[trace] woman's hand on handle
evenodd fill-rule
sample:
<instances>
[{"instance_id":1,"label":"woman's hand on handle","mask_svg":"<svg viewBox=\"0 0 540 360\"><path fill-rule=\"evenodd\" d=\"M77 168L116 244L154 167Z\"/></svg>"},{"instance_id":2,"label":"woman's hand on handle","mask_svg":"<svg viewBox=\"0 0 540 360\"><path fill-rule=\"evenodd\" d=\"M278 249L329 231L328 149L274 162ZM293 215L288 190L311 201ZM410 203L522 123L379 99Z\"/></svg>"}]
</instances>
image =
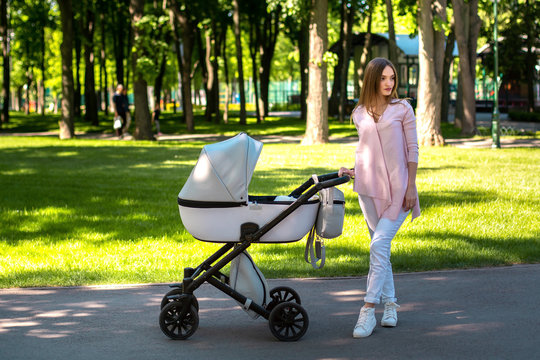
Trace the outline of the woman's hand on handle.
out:
<instances>
[{"instance_id":1,"label":"woman's hand on handle","mask_svg":"<svg viewBox=\"0 0 540 360\"><path fill-rule=\"evenodd\" d=\"M350 169L343 167L341 167L338 172L338 177L343 177L341 176L347 175L351 177L353 179L355 174L354 169Z\"/></svg>"}]
</instances>

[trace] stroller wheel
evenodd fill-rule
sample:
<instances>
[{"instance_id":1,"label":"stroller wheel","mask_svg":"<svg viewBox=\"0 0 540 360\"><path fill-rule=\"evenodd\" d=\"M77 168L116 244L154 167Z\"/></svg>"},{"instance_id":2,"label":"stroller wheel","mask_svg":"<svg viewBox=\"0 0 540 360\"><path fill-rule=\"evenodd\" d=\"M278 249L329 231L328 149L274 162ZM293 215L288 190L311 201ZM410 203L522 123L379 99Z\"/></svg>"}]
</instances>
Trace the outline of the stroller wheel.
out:
<instances>
[{"instance_id":1,"label":"stroller wheel","mask_svg":"<svg viewBox=\"0 0 540 360\"><path fill-rule=\"evenodd\" d=\"M269 294L270 294L271 302L267 305L266 310L270 311L277 305L284 302L294 302L301 305L301 300L299 294L293 289L289 287L283 286L279 286L271 290Z\"/></svg>"},{"instance_id":2,"label":"stroller wheel","mask_svg":"<svg viewBox=\"0 0 540 360\"><path fill-rule=\"evenodd\" d=\"M279 341L295 341L301 338L305 333L309 325L309 320L306 310L300 305L293 302L286 302L276 305L275 307L271 312L269 318L269 326L272 333Z\"/></svg>"},{"instance_id":3,"label":"stroller wheel","mask_svg":"<svg viewBox=\"0 0 540 360\"><path fill-rule=\"evenodd\" d=\"M174 301L176 301L179 299L172 299L168 297L173 296L182 295L183 293L183 289L181 288L176 288L166 293L162 299L160 307L161 310L168 304ZM194 296L192 302L196 309L199 310L199 305L197 300Z\"/></svg>"},{"instance_id":4,"label":"stroller wheel","mask_svg":"<svg viewBox=\"0 0 540 360\"><path fill-rule=\"evenodd\" d=\"M198 327L199 319L197 309L192 304L188 304L184 301L173 301L164 307L160 314L159 319L160 327L164 334L170 338L176 340L183 340L188 338L195 333Z\"/></svg>"}]
</instances>

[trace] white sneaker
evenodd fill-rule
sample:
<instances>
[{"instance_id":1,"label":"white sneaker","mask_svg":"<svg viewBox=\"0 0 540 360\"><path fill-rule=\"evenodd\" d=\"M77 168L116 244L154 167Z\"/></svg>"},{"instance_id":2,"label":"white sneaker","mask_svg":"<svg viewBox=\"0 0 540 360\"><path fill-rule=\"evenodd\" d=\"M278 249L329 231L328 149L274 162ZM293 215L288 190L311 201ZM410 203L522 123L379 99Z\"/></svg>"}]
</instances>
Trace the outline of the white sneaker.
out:
<instances>
[{"instance_id":1,"label":"white sneaker","mask_svg":"<svg viewBox=\"0 0 540 360\"><path fill-rule=\"evenodd\" d=\"M386 327L395 327L397 324L397 313L396 309L400 307L399 305L394 302L386 302L385 305L383 316L381 322L381 326Z\"/></svg>"},{"instance_id":2,"label":"white sneaker","mask_svg":"<svg viewBox=\"0 0 540 360\"><path fill-rule=\"evenodd\" d=\"M358 320L353 332L353 337L358 338L367 337L371 335L376 325L375 312L375 308L370 308L362 307L359 316Z\"/></svg>"}]
</instances>

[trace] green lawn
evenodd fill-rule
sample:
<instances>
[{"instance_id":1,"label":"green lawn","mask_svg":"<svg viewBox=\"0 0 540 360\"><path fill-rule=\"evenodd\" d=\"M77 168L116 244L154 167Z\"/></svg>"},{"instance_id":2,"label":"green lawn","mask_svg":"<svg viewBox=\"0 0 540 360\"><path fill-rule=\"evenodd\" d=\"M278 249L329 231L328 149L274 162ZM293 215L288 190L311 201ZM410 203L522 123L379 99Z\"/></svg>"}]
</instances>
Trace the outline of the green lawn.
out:
<instances>
[{"instance_id":1,"label":"green lawn","mask_svg":"<svg viewBox=\"0 0 540 360\"><path fill-rule=\"evenodd\" d=\"M27 115L17 112L12 112L10 116L10 123L4 124L0 132L9 133L52 132L58 133L58 127L59 115L47 115L33 114ZM267 117L263 123L257 125L255 117L247 117L247 128L251 135L270 135L277 134L285 136L302 136L305 132L305 122L299 118L289 117ZM238 112L231 112L229 124L216 124L205 120L203 111L195 111L195 134L214 134L232 136L242 131L246 131L246 126L239 124ZM76 133L114 133L112 115L105 117L100 113L99 126L94 126L80 119L76 119L75 124ZM166 134L188 134L185 123L181 123L181 113L164 112L161 117L160 123L161 131ZM342 137L357 136L356 129L348 120L341 124L336 118L329 118L330 135L334 137ZM447 123L442 123L442 131L445 138L454 138L459 137L459 130ZM130 132L135 128L133 123Z\"/></svg>"},{"instance_id":2,"label":"green lawn","mask_svg":"<svg viewBox=\"0 0 540 360\"><path fill-rule=\"evenodd\" d=\"M82 140L61 141L54 138L0 137L0 287L126 283L171 282L181 280L184 266L196 266L220 246L194 240L183 228L178 212L176 197L197 159L203 143L171 143ZM488 266L540 262L540 149L462 149L444 147L421 149L418 183L423 215L412 223L406 222L393 244L392 261L396 272ZM344 234L339 238L327 242L327 262L324 269L316 271L303 261L304 241L279 245L252 245L250 252L267 278L363 275L367 273L369 245L367 231L351 184L343 185L347 200ZM249 190L251 194L285 195L315 173L328 173L343 165L353 165L354 145L332 144L321 146L302 146L294 144L266 144Z\"/></svg>"}]
</instances>

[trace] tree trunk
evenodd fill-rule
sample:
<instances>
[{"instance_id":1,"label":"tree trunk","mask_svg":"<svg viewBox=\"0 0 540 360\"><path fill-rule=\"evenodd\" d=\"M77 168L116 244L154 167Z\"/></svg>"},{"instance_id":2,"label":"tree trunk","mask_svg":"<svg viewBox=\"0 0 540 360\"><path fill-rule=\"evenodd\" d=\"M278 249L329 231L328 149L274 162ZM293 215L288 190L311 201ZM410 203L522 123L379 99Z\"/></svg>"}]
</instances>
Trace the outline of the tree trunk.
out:
<instances>
[{"instance_id":1,"label":"tree trunk","mask_svg":"<svg viewBox=\"0 0 540 360\"><path fill-rule=\"evenodd\" d=\"M219 66L218 59L221 55L221 44L222 38L218 32L218 26L214 23L212 26L213 39L212 42L212 47L214 55L210 60L211 67L208 70L211 75L211 82L209 78L209 83L211 86L211 91L213 94L212 98L213 100L213 110L215 114L214 122L219 125L220 121L220 111L219 106L220 102L219 83Z\"/></svg>"},{"instance_id":2,"label":"tree trunk","mask_svg":"<svg viewBox=\"0 0 540 360\"><path fill-rule=\"evenodd\" d=\"M134 40L133 26L131 17L128 17L127 20L128 31L126 51L126 68L125 66L126 71L125 78L124 89L128 90L130 85L130 78L131 80L130 73L132 67L130 63L133 57L129 56L132 52Z\"/></svg>"},{"instance_id":3,"label":"tree trunk","mask_svg":"<svg viewBox=\"0 0 540 360\"><path fill-rule=\"evenodd\" d=\"M33 74L32 76L33 70L29 68L27 70L27 81L25 95L26 98L25 115L29 115L30 111L30 91L32 82Z\"/></svg>"},{"instance_id":4,"label":"tree trunk","mask_svg":"<svg viewBox=\"0 0 540 360\"><path fill-rule=\"evenodd\" d=\"M154 84L154 109L158 108L157 107L161 108L161 93L163 85L163 79L165 74L167 58L167 54L165 51L162 56L162 58L160 62L160 66L158 74L155 79Z\"/></svg>"},{"instance_id":5,"label":"tree trunk","mask_svg":"<svg viewBox=\"0 0 540 360\"><path fill-rule=\"evenodd\" d=\"M116 84L120 84L125 85L124 78L124 59L125 37L125 22L122 4L118 2L115 6L111 6L112 15L113 33L112 40L113 38L113 49L115 57L115 64Z\"/></svg>"},{"instance_id":6,"label":"tree trunk","mask_svg":"<svg viewBox=\"0 0 540 360\"><path fill-rule=\"evenodd\" d=\"M152 131L151 120L148 104L147 84L142 75L137 68L137 60L139 56L139 51L136 50L132 52L132 59L131 64L133 68L133 73L134 79L133 84L135 113L135 124L136 126L134 134L135 139L140 140L152 140L154 139ZM134 27L133 31L135 36L138 36L138 31L135 25L143 16L144 6L144 0L131 0L130 5L130 13L133 20L132 23Z\"/></svg>"},{"instance_id":7,"label":"tree trunk","mask_svg":"<svg viewBox=\"0 0 540 360\"><path fill-rule=\"evenodd\" d=\"M441 114L441 122L448 122L449 105L450 87L450 71L451 65L453 61L453 56L455 37L454 27L452 24L451 29L446 41L445 53L443 69L442 91Z\"/></svg>"},{"instance_id":8,"label":"tree trunk","mask_svg":"<svg viewBox=\"0 0 540 360\"><path fill-rule=\"evenodd\" d=\"M102 88L101 86L101 91L103 95L104 111L105 115L108 115L109 104L108 87L108 77L106 65L107 64L106 59L106 49L105 26L105 17L103 13L100 13L100 25L101 39L100 62L100 78L102 72L104 82Z\"/></svg>"},{"instance_id":9,"label":"tree trunk","mask_svg":"<svg viewBox=\"0 0 540 360\"><path fill-rule=\"evenodd\" d=\"M367 31L364 40L364 45L362 49L362 52L360 56L360 62L356 68L357 85L358 91L358 98L362 87L363 86L364 70L367 64L371 57L372 31L372 26L373 10L371 5L369 9Z\"/></svg>"},{"instance_id":10,"label":"tree trunk","mask_svg":"<svg viewBox=\"0 0 540 360\"><path fill-rule=\"evenodd\" d=\"M189 7L186 7L182 12L176 0L169 0L169 4L181 28L183 51L179 65L181 73L182 89L182 95L184 110L184 116L188 132L192 132L195 130L193 112L193 107L191 95L191 60L194 43L195 30L197 25L192 22L189 15ZM178 30L176 26L174 26L174 33L178 41Z\"/></svg>"},{"instance_id":11,"label":"tree trunk","mask_svg":"<svg viewBox=\"0 0 540 360\"><path fill-rule=\"evenodd\" d=\"M58 0L61 15L62 41L61 45L62 67L62 115L59 124L59 135L60 139L68 139L74 137L74 106L73 102L74 98L74 88L72 66L73 21L72 0Z\"/></svg>"},{"instance_id":12,"label":"tree trunk","mask_svg":"<svg viewBox=\"0 0 540 360\"><path fill-rule=\"evenodd\" d=\"M418 12L419 44L419 75L417 113L418 123L419 141L421 145L430 146L444 145L444 140L440 131L440 123L444 56L444 50L445 40L443 31L436 31L433 26L436 16L445 23L446 19L446 0L419 0Z\"/></svg>"},{"instance_id":13,"label":"tree trunk","mask_svg":"<svg viewBox=\"0 0 540 360\"><path fill-rule=\"evenodd\" d=\"M1 0L0 11L0 35L2 38L2 46L3 68L3 77L2 92L1 94L3 103L3 107L1 115L0 129L4 123L9 123L10 94L10 65L9 44L8 27L7 4L8 0Z\"/></svg>"},{"instance_id":14,"label":"tree trunk","mask_svg":"<svg viewBox=\"0 0 540 360\"><path fill-rule=\"evenodd\" d=\"M74 101L74 115L79 118L81 114L81 90L80 73L81 51L81 40L82 36L81 32L82 26L81 20L74 18L73 23L74 32L73 38L75 50L75 67L76 65L75 74L75 78Z\"/></svg>"},{"instance_id":15,"label":"tree trunk","mask_svg":"<svg viewBox=\"0 0 540 360\"><path fill-rule=\"evenodd\" d=\"M324 53L327 49L327 20L328 0L311 0L309 35L309 87L307 103L307 115L306 132L301 144L307 145L328 143L328 105L327 82L327 65L323 58Z\"/></svg>"},{"instance_id":16,"label":"tree trunk","mask_svg":"<svg viewBox=\"0 0 540 360\"><path fill-rule=\"evenodd\" d=\"M236 48L236 53L238 72L239 77L238 77L240 96L240 119L239 123L242 125L246 125L246 102L244 84L243 66L242 59L242 47L241 38L240 21L239 0L233 0L233 6L234 10L233 15L233 25L235 38Z\"/></svg>"},{"instance_id":17,"label":"tree trunk","mask_svg":"<svg viewBox=\"0 0 540 360\"><path fill-rule=\"evenodd\" d=\"M299 36L298 45L299 49L300 71L301 83L300 96L300 100L301 120L307 121L307 101L309 85L308 63L310 58L309 55L309 27L307 22L302 24Z\"/></svg>"},{"instance_id":18,"label":"tree trunk","mask_svg":"<svg viewBox=\"0 0 540 360\"><path fill-rule=\"evenodd\" d=\"M98 113L98 107L95 86L94 55L94 40L95 18L93 0L88 0L86 4L85 19L83 30L83 34L85 39L84 47L85 53L85 92L84 90L85 98L85 120L95 126L99 126Z\"/></svg>"},{"instance_id":19,"label":"tree trunk","mask_svg":"<svg viewBox=\"0 0 540 360\"><path fill-rule=\"evenodd\" d=\"M348 0L342 0L340 10L340 19L341 17L340 29L339 46L337 50L337 55L338 59L337 63L334 67L334 79L331 92L328 103L328 109L329 115L339 115L339 109L341 85L341 71L344 60L344 58L349 55L344 53L346 17Z\"/></svg>"},{"instance_id":20,"label":"tree trunk","mask_svg":"<svg viewBox=\"0 0 540 360\"><path fill-rule=\"evenodd\" d=\"M214 102L212 98L213 94L210 89L209 81L211 76L209 73L209 65L211 69L210 59L212 55L212 49L210 35L210 31L207 27L204 31L204 35L205 41L204 47L202 40L203 32L200 30L197 31L197 42L199 50L198 52L199 56L199 62L201 65L201 73L202 77L203 89L205 93L206 102L205 111L205 117L206 121L210 122L212 121L213 107Z\"/></svg>"},{"instance_id":21,"label":"tree trunk","mask_svg":"<svg viewBox=\"0 0 540 360\"><path fill-rule=\"evenodd\" d=\"M354 15L356 7L353 1L348 8L345 0L344 2L343 9L345 17L344 32L345 37L342 45L343 53L344 53L343 60L340 70L340 90L339 107L338 109L339 113L338 118L340 123L343 123L346 113L346 107L348 98L347 89L347 81L349 65L349 58L352 45L352 28L354 21Z\"/></svg>"},{"instance_id":22,"label":"tree trunk","mask_svg":"<svg viewBox=\"0 0 540 360\"><path fill-rule=\"evenodd\" d=\"M252 71L253 85L255 97L256 115L256 121L258 125L264 120L261 116L261 111L259 101L258 80L257 55L257 51L259 35L258 34L258 24L254 24L251 20L249 23L249 50L252 62Z\"/></svg>"},{"instance_id":23,"label":"tree trunk","mask_svg":"<svg viewBox=\"0 0 540 360\"><path fill-rule=\"evenodd\" d=\"M526 62L525 62L527 70L526 72L527 76L527 112L534 112L534 93L535 71L535 64L537 57L536 53L533 49L535 41L534 30L535 26L528 26L527 37L526 45L527 44ZM526 0L525 5L526 5L525 22L527 24L532 24L537 23L538 19L537 18L535 22L535 15L534 13L535 5L530 6L529 0Z\"/></svg>"},{"instance_id":24,"label":"tree trunk","mask_svg":"<svg viewBox=\"0 0 540 360\"><path fill-rule=\"evenodd\" d=\"M389 37L389 60L393 63L396 68L397 73L396 75L396 79L399 79L399 75L398 56L394 24L392 0L385 0L386 5L386 9L388 21Z\"/></svg>"},{"instance_id":25,"label":"tree trunk","mask_svg":"<svg viewBox=\"0 0 540 360\"><path fill-rule=\"evenodd\" d=\"M225 101L224 108L223 121L226 125L228 122L228 112L230 92L229 77L228 65L227 45L226 39L227 27L225 24L222 35L222 42L223 46L222 50L224 65L225 88Z\"/></svg>"},{"instance_id":26,"label":"tree trunk","mask_svg":"<svg viewBox=\"0 0 540 360\"><path fill-rule=\"evenodd\" d=\"M260 60L261 64L259 68L260 92L260 100L262 104L263 116L268 116L269 108L269 104L268 97L272 60L275 52L275 48L279 32L280 16L281 8L279 7L271 12L266 14L263 25L263 31L261 35L259 44Z\"/></svg>"},{"instance_id":27,"label":"tree trunk","mask_svg":"<svg viewBox=\"0 0 540 360\"><path fill-rule=\"evenodd\" d=\"M462 93L461 99L463 112L456 113L456 124L461 124L461 135L474 135L476 128L476 99L475 95L476 57L477 41L481 25L481 21L478 15L478 0L471 0L467 3L462 0L452 0L454 12L455 35L457 40L459 55L459 75L460 86Z\"/></svg>"},{"instance_id":28,"label":"tree trunk","mask_svg":"<svg viewBox=\"0 0 540 360\"><path fill-rule=\"evenodd\" d=\"M45 27L43 26L40 30L41 43L40 46L40 68L42 77L40 82L38 86L39 91L38 97L40 105L40 112L43 117L45 114L45 82L46 78L45 67L46 62L45 55L46 57L45 38Z\"/></svg>"},{"instance_id":29,"label":"tree trunk","mask_svg":"<svg viewBox=\"0 0 540 360\"><path fill-rule=\"evenodd\" d=\"M185 116L186 114L185 109L184 96L182 95L183 87L182 83L183 73L182 56L181 52L180 37L178 34L178 24L172 9L170 9L169 14L171 27L173 36L174 46L174 50L176 57L178 69L178 88L180 95L179 97L182 105L183 115L182 120L185 124ZM176 105L175 107L175 113L176 111Z\"/></svg>"}]
</instances>

